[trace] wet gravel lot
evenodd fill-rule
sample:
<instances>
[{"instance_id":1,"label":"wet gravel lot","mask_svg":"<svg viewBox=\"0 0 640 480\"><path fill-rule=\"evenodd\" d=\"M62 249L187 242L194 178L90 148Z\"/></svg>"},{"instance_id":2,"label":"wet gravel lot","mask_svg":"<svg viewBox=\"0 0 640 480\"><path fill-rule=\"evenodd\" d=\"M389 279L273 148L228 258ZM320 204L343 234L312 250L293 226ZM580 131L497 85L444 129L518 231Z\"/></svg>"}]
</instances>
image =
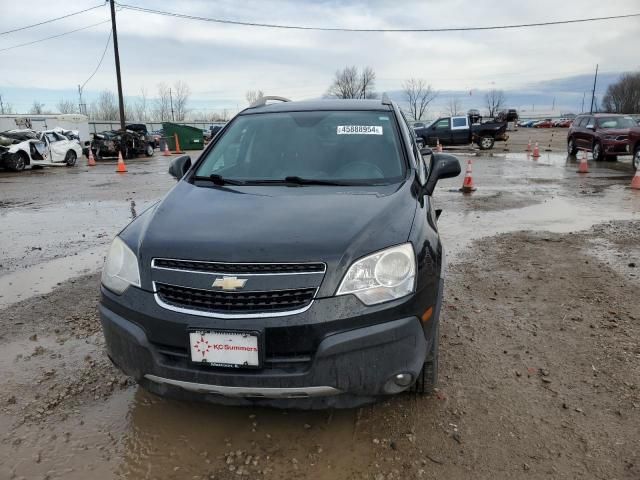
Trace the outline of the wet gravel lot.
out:
<instances>
[{"instance_id":1,"label":"wet gravel lot","mask_svg":"<svg viewBox=\"0 0 640 480\"><path fill-rule=\"evenodd\" d=\"M113 368L104 354L96 308L99 281L98 270L111 238L135 215L160 198L173 185L164 156L130 161L127 175L115 175L115 164L0 174L0 478L137 479L317 478L322 479L488 478L640 478L640 206L640 192L628 189L632 174L628 157L616 163L590 164L591 173L580 177L575 161L558 152L545 152L536 162L513 146L508 152L496 148L490 157L460 151L461 162L472 159L476 193L467 196L457 192L463 177L442 182L433 198L443 211L439 226L450 258L442 322L440 389L431 397L400 396L357 410L305 412L223 407L165 400L144 392Z\"/></svg>"}]
</instances>

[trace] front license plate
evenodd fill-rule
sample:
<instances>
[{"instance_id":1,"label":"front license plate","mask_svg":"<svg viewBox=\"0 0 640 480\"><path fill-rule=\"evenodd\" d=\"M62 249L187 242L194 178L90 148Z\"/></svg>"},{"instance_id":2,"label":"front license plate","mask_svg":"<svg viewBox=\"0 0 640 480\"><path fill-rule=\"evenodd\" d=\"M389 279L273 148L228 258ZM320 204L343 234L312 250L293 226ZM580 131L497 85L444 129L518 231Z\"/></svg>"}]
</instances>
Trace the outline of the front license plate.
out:
<instances>
[{"instance_id":1,"label":"front license plate","mask_svg":"<svg viewBox=\"0 0 640 480\"><path fill-rule=\"evenodd\" d=\"M260 367L259 337L257 333L248 332L204 331L199 330L189 332L191 359L194 362L223 367Z\"/></svg>"}]
</instances>

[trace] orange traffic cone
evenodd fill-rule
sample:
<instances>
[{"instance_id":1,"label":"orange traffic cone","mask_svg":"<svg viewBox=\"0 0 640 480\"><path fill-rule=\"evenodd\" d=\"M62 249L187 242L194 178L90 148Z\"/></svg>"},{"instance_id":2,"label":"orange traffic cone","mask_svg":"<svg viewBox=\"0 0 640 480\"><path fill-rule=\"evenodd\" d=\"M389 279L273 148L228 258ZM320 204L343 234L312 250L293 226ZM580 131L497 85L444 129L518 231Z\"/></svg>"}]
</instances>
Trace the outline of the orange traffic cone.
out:
<instances>
[{"instance_id":1,"label":"orange traffic cone","mask_svg":"<svg viewBox=\"0 0 640 480\"><path fill-rule=\"evenodd\" d=\"M92 151L91 146L89 149L87 166L91 167L92 166L96 166L96 162L93 154Z\"/></svg>"},{"instance_id":2,"label":"orange traffic cone","mask_svg":"<svg viewBox=\"0 0 640 480\"><path fill-rule=\"evenodd\" d=\"M175 145L175 150L173 153L177 154L181 154L185 152L181 151L179 143L179 139L177 133L174 133Z\"/></svg>"},{"instance_id":3,"label":"orange traffic cone","mask_svg":"<svg viewBox=\"0 0 640 480\"><path fill-rule=\"evenodd\" d=\"M528 142L526 150L528 152L532 151L531 150L531 139L529 139Z\"/></svg>"},{"instance_id":4,"label":"orange traffic cone","mask_svg":"<svg viewBox=\"0 0 640 480\"><path fill-rule=\"evenodd\" d=\"M541 157L540 156L539 147L538 142L536 142L534 147L532 156L535 158Z\"/></svg>"},{"instance_id":5,"label":"orange traffic cone","mask_svg":"<svg viewBox=\"0 0 640 480\"><path fill-rule=\"evenodd\" d=\"M118 155L118 160L116 172L119 173L126 173L127 171L126 166L123 159L122 154L120 151Z\"/></svg>"},{"instance_id":6,"label":"orange traffic cone","mask_svg":"<svg viewBox=\"0 0 640 480\"><path fill-rule=\"evenodd\" d=\"M639 167L636 171L631 183L631 188L633 189L640 190L640 169Z\"/></svg>"},{"instance_id":7,"label":"orange traffic cone","mask_svg":"<svg viewBox=\"0 0 640 480\"><path fill-rule=\"evenodd\" d=\"M436 151L438 152L442 152L443 150L442 146L439 141L439 139L437 139Z\"/></svg>"},{"instance_id":8,"label":"orange traffic cone","mask_svg":"<svg viewBox=\"0 0 640 480\"><path fill-rule=\"evenodd\" d=\"M460 191L464 193L470 193L476 190L473 180L472 175L472 161L473 160L469 159L462 187L461 187Z\"/></svg>"},{"instance_id":9,"label":"orange traffic cone","mask_svg":"<svg viewBox=\"0 0 640 480\"><path fill-rule=\"evenodd\" d=\"M579 173L589 173L587 158L587 150L582 150L583 154L581 159L580 160L579 167L577 171Z\"/></svg>"},{"instance_id":10,"label":"orange traffic cone","mask_svg":"<svg viewBox=\"0 0 640 480\"><path fill-rule=\"evenodd\" d=\"M165 147L164 149L163 156L171 156L171 154L168 147L168 143L165 139L164 141L164 145Z\"/></svg>"}]
</instances>

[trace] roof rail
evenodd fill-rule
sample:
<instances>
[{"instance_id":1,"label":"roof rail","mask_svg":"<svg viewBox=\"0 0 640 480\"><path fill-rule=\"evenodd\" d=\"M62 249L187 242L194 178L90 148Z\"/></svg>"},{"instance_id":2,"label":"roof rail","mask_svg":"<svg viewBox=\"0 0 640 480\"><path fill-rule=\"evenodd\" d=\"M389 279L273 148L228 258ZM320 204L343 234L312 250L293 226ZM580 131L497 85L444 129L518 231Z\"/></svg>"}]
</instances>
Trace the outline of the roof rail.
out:
<instances>
[{"instance_id":1,"label":"roof rail","mask_svg":"<svg viewBox=\"0 0 640 480\"><path fill-rule=\"evenodd\" d=\"M279 96L261 96L252 103L249 108L254 108L266 105L268 100L269 101L273 101L290 102L291 100L287 98Z\"/></svg>"},{"instance_id":2,"label":"roof rail","mask_svg":"<svg viewBox=\"0 0 640 480\"><path fill-rule=\"evenodd\" d=\"M381 103L384 105L390 105L392 104L391 101L386 92L385 91L382 95Z\"/></svg>"}]
</instances>

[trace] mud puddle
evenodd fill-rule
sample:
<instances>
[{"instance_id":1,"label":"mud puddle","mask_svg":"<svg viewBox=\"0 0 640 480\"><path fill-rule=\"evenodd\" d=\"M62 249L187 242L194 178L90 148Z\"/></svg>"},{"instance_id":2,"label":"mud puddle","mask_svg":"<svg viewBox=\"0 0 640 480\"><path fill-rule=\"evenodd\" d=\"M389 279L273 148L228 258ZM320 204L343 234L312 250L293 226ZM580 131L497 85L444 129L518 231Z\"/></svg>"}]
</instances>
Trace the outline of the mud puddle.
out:
<instances>
[{"instance_id":1,"label":"mud puddle","mask_svg":"<svg viewBox=\"0 0 640 480\"><path fill-rule=\"evenodd\" d=\"M86 479L88 475L102 479L136 479L229 478L239 475L251 478L267 475L271 478L287 478L303 464L306 472L319 479L344 478L349 471L363 468L363 463L353 459L366 459L367 444L355 442L355 411L294 412L213 406L206 404L173 401L155 397L136 386L113 395L102 403L79 408L49 426L45 431L28 424L21 425L3 440L2 450L12 449L11 466L0 470L0 474L14 475L18 478ZM6 423L0 415L0 425Z\"/></svg>"}]
</instances>

